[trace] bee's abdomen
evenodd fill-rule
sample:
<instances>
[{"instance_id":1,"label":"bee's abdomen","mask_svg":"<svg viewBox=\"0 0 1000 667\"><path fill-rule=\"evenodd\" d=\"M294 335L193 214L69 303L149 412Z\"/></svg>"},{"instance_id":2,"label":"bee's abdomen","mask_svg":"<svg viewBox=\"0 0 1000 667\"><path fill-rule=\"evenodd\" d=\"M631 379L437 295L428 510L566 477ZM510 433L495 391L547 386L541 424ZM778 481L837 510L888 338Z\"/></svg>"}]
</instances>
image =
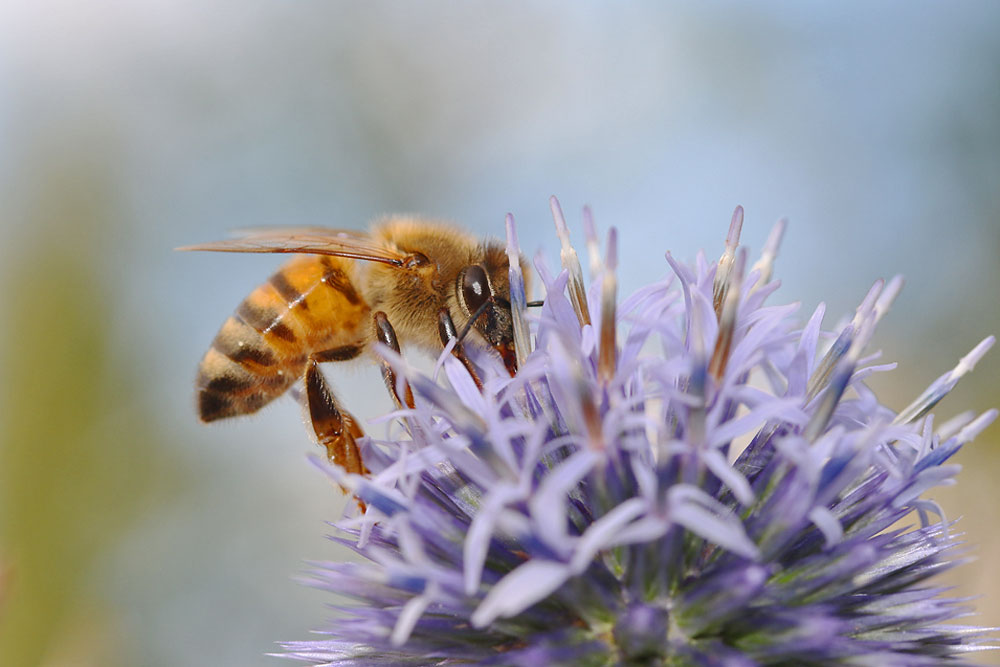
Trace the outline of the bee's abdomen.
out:
<instances>
[{"instance_id":1,"label":"bee's abdomen","mask_svg":"<svg viewBox=\"0 0 1000 667\"><path fill-rule=\"evenodd\" d=\"M197 381L199 417L205 422L255 412L285 392L302 377L309 355L334 348L353 345L361 349L361 324L367 313L367 308L347 278L345 265L333 258L309 256L295 259L250 294L224 324L200 364Z\"/></svg>"},{"instance_id":2,"label":"bee's abdomen","mask_svg":"<svg viewBox=\"0 0 1000 667\"><path fill-rule=\"evenodd\" d=\"M275 349L263 334L241 318L238 313L226 320L200 364L197 382L199 416L205 422L254 412L285 392L303 373L306 355L305 351L292 357Z\"/></svg>"}]
</instances>

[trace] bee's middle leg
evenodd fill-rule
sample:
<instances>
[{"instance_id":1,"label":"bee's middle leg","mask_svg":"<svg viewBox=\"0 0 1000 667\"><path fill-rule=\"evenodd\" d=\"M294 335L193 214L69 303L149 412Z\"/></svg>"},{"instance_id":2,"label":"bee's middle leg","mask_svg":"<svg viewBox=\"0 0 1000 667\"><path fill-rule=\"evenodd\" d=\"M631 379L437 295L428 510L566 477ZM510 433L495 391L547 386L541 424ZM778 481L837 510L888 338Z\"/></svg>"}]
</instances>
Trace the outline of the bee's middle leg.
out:
<instances>
[{"instance_id":1,"label":"bee's middle leg","mask_svg":"<svg viewBox=\"0 0 1000 667\"><path fill-rule=\"evenodd\" d=\"M412 410L415 405L412 390L407 382L402 381L403 395L399 395L399 382L395 372L387 361L382 360L380 364L384 383L397 407L401 409L404 404ZM376 311L373 316L374 331L377 341L392 349L395 353L400 354L400 348L395 331L384 311Z\"/></svg>"}]
</instances>

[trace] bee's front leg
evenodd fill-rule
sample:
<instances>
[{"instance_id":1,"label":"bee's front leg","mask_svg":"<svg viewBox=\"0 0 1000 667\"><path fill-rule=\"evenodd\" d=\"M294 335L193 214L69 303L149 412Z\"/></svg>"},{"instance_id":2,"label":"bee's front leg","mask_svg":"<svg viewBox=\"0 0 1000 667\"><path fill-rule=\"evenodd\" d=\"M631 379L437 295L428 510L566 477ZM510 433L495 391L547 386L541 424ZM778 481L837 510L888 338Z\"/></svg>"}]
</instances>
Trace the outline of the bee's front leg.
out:
<instances>
[{"instance_id":1,"label":"bee's front leg","mask_svg":"<svg viewBox=\"0 0 1000 667\"><path fill-rule=\"evenodd\" d=\"M441 308L438 313L438 330L442 345L445 346L453 339L457 340L451 351L452 355L461 362L468 372L479 390L483 391L483 385L473 365L465 353L461 340L458 339L458 333L453 321L447 308Z\"/></svg>"},{"instance_id":2,"label":"bee's front leg","mask_svg":"<svg viewBox=\"0 0 1000 667\"><path fill-rule=\"evenodd\" d=\"M354 417L340 406L320 371L315 357L309 359L304 377L306 400L310 421L319 444L326 448L328 459L348 472L358 474L368 474L356 441L365 435Z\"/></svg>"},{"instance_id":3,"label":"bee's front leg","mask_svg":"<svg viewBox=\"0 0 1000 667\"><path fill-rule=\"evenodd\" d=\"M401 409L404 404L412 410L415 405L413 395L408 383L403 380L403 398L399 397L398 382L395 372L387 361L381 360L380 364L382 375L385 385L397 407ZM376 311L373 316L376 340L390 348L396 353L400 355L400 348L396 334L384 311Z\"/></svg>"}]
</instances>

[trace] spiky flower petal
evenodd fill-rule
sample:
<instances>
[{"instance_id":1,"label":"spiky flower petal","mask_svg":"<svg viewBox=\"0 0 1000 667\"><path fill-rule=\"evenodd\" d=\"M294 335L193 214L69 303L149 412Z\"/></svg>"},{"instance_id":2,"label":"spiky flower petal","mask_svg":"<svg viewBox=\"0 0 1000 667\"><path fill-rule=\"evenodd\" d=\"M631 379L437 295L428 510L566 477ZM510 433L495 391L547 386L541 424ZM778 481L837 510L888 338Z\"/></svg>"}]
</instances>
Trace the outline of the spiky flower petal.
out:
<instances>
[{"instance_id":1,"label":"spiky flower petal","mask_svg":"<svg viewBox=\"0 0 1000 667\"><path fill-rule=\"evenodd\" d=\"M420 375L387 350L384 356L415 390L416 408L395 413L409 435L392 441L367 441L364 451L371 478L353 476L319 461L320 468L366 503L368 512L341 520L337 539L361 555L362 563L317 563L311 583L352 600L325 629L326 639L284 644L292 657L325 665L491 664L502 665L932 665L983 647L983 630L947 623L966 613L965 607L927 579L954 564L959 544L950 524L924 492L952 479L959 467L947 461L996 417L996 410L936 425L928 412L994 342L990 336L899 415L881 404L864 382L872 373L892 369L865 352L873 331L903 283L878 281L840 331L822 331L823 305L799 325L796 305L764 305L779 285L769 281L784 222L780 223L752 270L738 239L744 211L737 208L721 261L686 266L667 254L670 275L617 303L615 235L612 231L602 262L588 211L585 217L592 281L588 292L557 201L552 200L564 270L555 275L539 260L545 303L529 335L520 265L511 262L511 285L520 372L512 379L487 355L479 359L487 380L481 393L454 357L441 356L446 383ZM511 257L518 255L512 218L507 221Z\"/></svg>"}]
</instances>

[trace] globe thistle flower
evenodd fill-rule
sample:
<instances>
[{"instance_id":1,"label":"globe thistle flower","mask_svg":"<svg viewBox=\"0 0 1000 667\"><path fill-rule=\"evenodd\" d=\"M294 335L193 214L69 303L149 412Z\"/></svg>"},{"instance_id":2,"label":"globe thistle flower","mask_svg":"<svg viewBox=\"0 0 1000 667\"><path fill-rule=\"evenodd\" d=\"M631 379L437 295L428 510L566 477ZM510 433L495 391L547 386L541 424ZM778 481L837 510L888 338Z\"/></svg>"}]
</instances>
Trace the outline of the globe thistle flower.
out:
<instances>
[{"instance_id":1,"label":"globe thistle flower","mask_svg":"<svg viewBox=\"0 0 1000 667\"><path fill-rule=\"evenodd\" d=\"M482 353L483 392L447 349L438 362L441 380L418 373L386 348L384 358L416 395L416 407L392 414L400 434L387 441L365 440L362 447L371 476L354 476L317 459L318 466L366 505L364 513L351 507L333 538L357 551L363 562L317 562L309 583L348 599L316 640L283 644L289 656L322 665L937 665L986 647L985 630L951 623L969 609L928 579L957 563L960 543L952 525L925 491L951 481L959 468L949 459L997 416L996 410L937 423L929 411L995 342L990 336L898 414L881 404L864 382L871 374L894 368L866 350L873 332L902 286L901 278L876 282L847 323L825 331L823 304L802 324L796 317L798 304L766 305L779 286L769 278L784 225L779 223L753 267L739 241L743 210L737 207L721 258L713 264L701 254L691 267L665 254L669 275L617 303L615 230L610 231L602 256L589 212L584 215L587 254L593 278L588 290L557 201L552 200L563 270L555 274L540 257L535 263L544 288L544 304L535 320L527 318L520 263L511 261L511 294L520 371L511 379L491 357ZM507 216L509 256L519 255L513 220Z\"/></svg>"}]
</instances>

